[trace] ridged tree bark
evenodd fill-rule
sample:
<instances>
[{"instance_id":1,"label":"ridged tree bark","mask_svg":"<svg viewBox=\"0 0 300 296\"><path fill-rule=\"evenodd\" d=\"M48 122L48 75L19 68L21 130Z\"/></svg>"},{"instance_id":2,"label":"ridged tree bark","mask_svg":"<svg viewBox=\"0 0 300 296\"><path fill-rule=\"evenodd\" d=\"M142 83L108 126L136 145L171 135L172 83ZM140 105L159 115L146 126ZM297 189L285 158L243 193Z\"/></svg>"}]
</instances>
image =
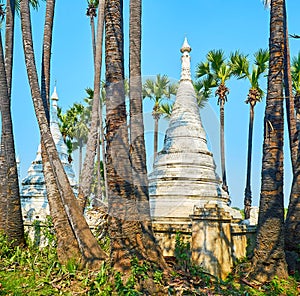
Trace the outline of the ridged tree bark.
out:
<instances>
[{"instance_id":1,"label":"ridged tree bark","mask_svg":"<svg viewBox=\"0 0 300 296\"><path fill-rule=\"evenodd\" d=\"M250 277L262 282L269 281L276 276L283 278L287 278L287 267L284 250L284 226L283 181L283 71L284 49L284 0L271 0L270 32L269 46L270 54L270 59L268 81L268 87L264 123L264 137L263 152L261 192L256 244L254 251L253 264L253 270Z\"/></svg>"},{"instance_id":2,"label":"ridged tree bark","mask_svg":"<svg viewBox=\"0 0 300 296\"><path fill-rule=\"evenodd\" d=\"M100 101L100 88L101 78L102 56L103 31L104 29L104 14L105 0L99 2L98 11L97 37L96 50L94 65L94 90L92 111L91 120L91 124L89 132L88 137L86 148L86 153L82 171L80 177L80 182L78 198L80 203L81 210L83 213L86 203L88 196L89 198L93 175L94 168L95 162L95 158L97 150L97 144L99 141L99 124L102 130L102 120L100 124L99 119L100 119L99 112L102 114L102 109L98 107L101 106Z\"/></svg>"},{"instance_id":3,"label":"ridged tree bark","mask_svg":"<svg viewBox=\"0 0 300 296\"><path fill-rule=\"evenodd\" d=\"M1 125L2 123L1 132L0 163L0 221L1 223L0 228L7 236L9 240L14 241L14 245L21 245L25 243L20 198L17 167L15 155L15 148L13 134L13 130L11 114L11 89L12 75L13 59L14 37L14 23L15 5L14 1L7 1L6 10L6 22L5 45L5 59L2 43L2 37L0 32L0 99Z\"/></svg>"},{"instance_id":4,"label":"ridged tree bark","mask_svg":"<svg viewBox=\"0 0 300 296\"><path fill-rule=\"evenodd\" d=\"M5 69L4 54L2 44L2 37L0 31L0 101L1 123L1 135L0 158L0 218L0 231L3 231L7 236L10 241L13 241L14 245L21 245L25 243L24 238L24 233L20 199L17 167L15 155L15 151L11 113L11 104Z\"/></svg>"},{"instance_id":5,"label":"ridged tree bark","mask_svg":"<svg viewBox=\"0 0 300 296\"><path fill-rule=\"evenodd\" d=\"M82 256L79 258L74 258L83 265L87 265L91 268L98 268L100 263L106 258L106 254L101 250L95 238L92 234L80 210L77 202L57 152L50 130L43 105L40 91L38 83L38 78L36 69L32 38L30 12L28 0L21 0L20 3L23 44L26 65L33 103L41 135L41 139L48 157L56 185L56 190L60 195L56 198L60 198L72 229L72 232L76 239L78 246L78 253ZM52 200L53 204L57 209L60 205L59 203L55 203L55 200ZM49 197L53 196L56 192L50 192L48 196ZM65 232L69 231L66 227Z\"/></svg>"},{"instance_id":6,"label":"ridged tree bark","mask_svg":"<svg viewBox=\"0 0 300 296\"><path fill-rule=\"evenodd\" d=\"M129 57L129 77L130 111L130 138L131 142L130 147L130 152L133 175L133 182L135 195L138 207L140 224L144 237L144 243L146 251L151 250L148 256L149 261L156 262L160 262L160 267L165 263L160 249L156 243L152 228L149 199L147 170L146 161L146 152L145 148L144 131L142 96L141 62L141 30L142 0L130 0L130 21L129 36L130 40Z\"/></svg>"},{"instance_id":7,"label":"ridged tree bark","mask_svg":"<svg viewBox=\"0 0 300 296\"><path fill-rule=\"evenodd\" d=\"M288 126L289 136L290 150L293 172L293 179L287 215L285 223L285 245L286 257L289 269L289 272L294 273L297 269L300 273L299 255L300 235L300 224L299 220L300 214L300 169L299 136L297 130L296 117L296 113L299 114L299 99L296 95L293 99L292 83L290 59L290 55L288 35L286 3L285 5L284 15L285 35L285 59L284 76L285 94Z\"/></svg>"}]
</instances>

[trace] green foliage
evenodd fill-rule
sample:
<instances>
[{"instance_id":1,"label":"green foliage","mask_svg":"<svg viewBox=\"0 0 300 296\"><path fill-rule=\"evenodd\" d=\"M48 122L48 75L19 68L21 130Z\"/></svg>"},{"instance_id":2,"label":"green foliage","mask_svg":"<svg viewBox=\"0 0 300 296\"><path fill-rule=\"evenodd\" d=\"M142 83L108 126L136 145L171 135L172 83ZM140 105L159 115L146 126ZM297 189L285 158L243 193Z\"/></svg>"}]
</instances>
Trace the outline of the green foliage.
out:
<instances>
[{"instance_id":1,"label":"green foliage","mask_svg":"<svg viewBox=\"0 0 300 296\"><path fill-rule=\"evenodd\" d=\"M175 240L175 247L174 254L178 264L185 270L187 270L190 266L191 268L191 255L190 244L187 240L187 242L185 242L180 234L181 233L176 233Z\"/></svg>"}]
</instances>

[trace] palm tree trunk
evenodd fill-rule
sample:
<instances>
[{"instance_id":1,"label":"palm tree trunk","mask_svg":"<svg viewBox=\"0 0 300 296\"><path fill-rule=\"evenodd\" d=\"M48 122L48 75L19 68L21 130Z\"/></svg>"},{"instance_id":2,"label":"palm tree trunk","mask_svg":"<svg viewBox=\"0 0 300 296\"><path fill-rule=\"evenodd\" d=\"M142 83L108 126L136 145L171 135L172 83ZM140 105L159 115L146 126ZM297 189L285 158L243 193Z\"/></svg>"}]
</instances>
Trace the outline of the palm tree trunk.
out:
<instances>
[{"instance_id":1,"label":"palm tree trunk","mask_svg":"<svg viewBox=\"0 0 300 296\"><path fill-rule=\"evenodd\" d=\"M1 130L0 171L0 223L0 229L7 235L8 239L14 243L14 245L21 245L25 243L24 237L24 233L20 199L18 177L17 166L15 156L15 151L11 113L11 107L10 98L8 94L9 89L7 83L5 68L1 31L0 33L0 101L1 121L2 125Z\"/></svg>"},{"instance_id":2,"label":"palm tree trunk","mask_svg":"<svg viewBox=\"0 0 300 296\"><path fill-rule=\"evenodd\" d=\"M97 39L96 52L94 66L94 92L91 121L91 125L88 137L86 148L86 153L82 171L80 174L80 182L78 199L83 213L86 203L87 199L90 194L90 192L92 181L96 154L97 150L97 144L99 141L99 111L101 111L99 107L100 95L101 71L102 63L102 46L103 40L104 18L104 10L105 0L99 2L98 13L97 35Z\"/></svg>"},{"instance_id":3,"label":"palm tree trunk","mask_svg":"<svg viewBox=\"0 0 300 296\"><path fill-rule=\"evenodd\" d=\"M244 209L245 219L250 219L250 214L252 201L251 184L251 173L252 153L252 144L253 132L254 112L254 107L255 106L250 103L250 112L249 125L248 142L248 146L247 167L247 171L246 184L244 200Z\"/></svg>"},{"instance_id":4,"label":"palm tree trunk","mask_svg":"<svg viewBox=\"0 0 300 296\"><path fill-rule=\"evenodd\" d=\"M290 273L296 269L300 270L299 264L294 263L299 261L299 253L300 235L298 228L298 224L300 211L300 202L299 198L300 194L300 169L299 165L300 161L299 146L299 137L297 131L297 121L294 114L299 114L299 106L295 108L296 104L295 102L299 102L298 97L293 99L292 84L292 80L290 66L290 56L287 21L286 6L284 3L284 14L285 36L285 50L284 77L285 93L289 138L291 159L293 171L293 179L287 216L285 223L285 248L287 261ZM295 260L294 254L298 259L298 260Z\"/></svg>"},{"instance_id":5,"label":"palm tree trunk","mask_svg":"<svg viewBox=\"0 0 300 296\"><path fill-rule=\"evenodd\" d=\"M261 282L269 281L276 276L283 278L287 278L287 267L285 259L284 246L284 230L283 226L284 218L283 191L283 86L283 66L284 54L283 50L284 46L284 0L271 0L270 34L269 44L270 50L270 59L268 81L268 89L264 122L264 136L261 192L256 244L254 252L253 263L253 270L251 277L256 279Z\"/></svg>"},{"instance_id":6,"label":"palm tree trunk","mask_svg":"<svg viewBox=\"0 0 300 296\"><path fill-rule=\"evenodd\" d=\"M95 29L94 18L93 16L91 17L90 18L91 34L92 38L92 42L93 56L95 62L96 54L96 44Z\"/></svg>"},{"instance_id":7,"label":"palm tree trunk","mask_svg":"<svg viewBox=\"0 0 300 296\"><path fill-rule=\"evenodd\" d=\"M48 121L50 122L50 103L49 99L50 93L50 66L51 56L52 40L53 24L54 20L55 0L47 0L46 7L45 21L44 28L43 47L42 60L41 89L41 93L43 101L44 107Z\"/></svg>"},{"instance_id":8,"label":"palm tree trunk","mask_svg":"<svg viewBox=\"0 0 300 296\"><path fill-rule=\"evenodd\" d=\"M79 159L78 157L79 161L79 177L81 175L82 167L82 145L80 142L79 149Z\"/></svg>"},{"instance_id":9,"label":"palm tree trunk","mask_svg":"<svg viewBox=\"0 0 300 296\"><path fill-rule=\"evenodd\" d=\"M14 41L15 11L15 1L13 0L8 0L6 6L6 20L5 41L5 67L7 83L8 91L8 97L11 98L12 76L13 63Z\"/></svg>"},{"instance_id":10,"label":"palm tree trunk","mask_svg":"<svg viewBox=\"0 0 300 296\"><path fill-rule=\"evenodd\" d=\"M146 162L146 155L144 135L143 109L142 100L141 60L141 19L142 5L141 0L130 0L130 26L129 30L130 42L129 58L130 78L129 82L130 104L130 131L131 147L130 152L133 175L133 180L135 195L138 205L139 217L145 242L143 244L149 247L147 256L149 260L161 266L166 265L161 251L156 242L153 233L150 212L147 169Z\"/></svg>"},{"instance_id":11,"label":"palm tree trunk","mask_svg":"<svg viewBox=\"0 0 300 296\"><path fill-rule=\"evenodd\" d=\"M156 115L154 117L154 161L153 159L154 163L157 155L158 149L158 127L159 117L160 116Z\"/></svg>"},{"instance_id":12,"label":"palm tree trunk","mask_svg":"<svg viewBox=\"0 0 300 296\"><path fill-rule=\"evenodd\" d=\"M221 157L221 162L222 180L223 184L222 185L223 190L229 194L229 190L228 189L226 176L225 159L225 152L224 133L224 100L221 99L220 102L220 139Z\"/></svg>"},{"instance_id":13,"label":"palm tree trunk","mask_svg":"<svg viewBox=\"0 0 300 296\"><path fill-rule=\"evenodd\" d=\"M22 32L24 51L27 71L31 92L34 107L41 135L42 142L49 159L49 163L56 183L57 192L59 192L60 198L65 210L74 235L77 241L81 258L76 258L84 265L88 265L92 268L98 268L100 263L106 258L105 254L100 248L95 238L92 234L80 210L77 202L62 164L59 158L50 130L43 105L38 83L38 79L35 62L31 29L31 25L29 4L28 0L21 0L20 4ZM53 199L53 203L57 209L58 205Z\"/></svg>"}]
</instances>

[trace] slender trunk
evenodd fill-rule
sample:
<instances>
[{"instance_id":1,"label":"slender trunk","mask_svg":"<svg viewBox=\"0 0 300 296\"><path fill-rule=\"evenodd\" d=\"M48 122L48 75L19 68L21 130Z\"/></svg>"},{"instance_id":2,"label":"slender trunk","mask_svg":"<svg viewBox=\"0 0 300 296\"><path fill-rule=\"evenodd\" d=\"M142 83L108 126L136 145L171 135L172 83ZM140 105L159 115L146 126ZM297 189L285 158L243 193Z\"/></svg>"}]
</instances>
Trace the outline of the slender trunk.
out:
<instances>
[{"instance_id":1,"label":"slender trunk","mask_svg":"<svg viewBox=\"0 0 300 296\"><path fill-rule=\"evenodd\" d=\"M221 162L222 180L223 184L222 186L223 190L229 194L229 190L228 189L226 176L225 159L225 153L224 134L224 100L221 99L220 102L220 142L221 158Z\"/></svg>"},{"instance_id":2,"label":"slender trunk","mask_svg":"<svg viewBox=\"0 0 300 296\"><path fill-rule=\"evenodd\" d=\"M14 245L21 245L25 243L24 236L23 222L22 217L20 199L18 177L17 166L15 156L15 151L11 113L11 109L10 98L8 94L7 78L6 77L1 31L0 32L0 100L1 122L2 124L1 131L0 172L0 210L1 220L0 230L4 231L10 241L13 241Z\"/></svg>"},{"instance_id":3,"label":"slender trunk","mask_svg":"<svg viewBox=\"0 0 300 296\"><path fill-rule=\"evenodd\" d=\"M141 59L141 18L142 6L141 0L130 0L130 27L129 31L130 41L130 54L129 58L130 76L129 84L130 104L130 131L131 147L130 152L133 175L133 180L135 196L138 204L139 218L142 230L144 240L143 244L146 248L147 256L148 260L160 265L161 267L165 263L160 249L157 244L153 233L150 212L147 169L146 162L146 153L144 135L143 108L142 101Z\"/></svg>"},{"instance_id":4,"label":"slender trunk","mask_svg":"<svg viewBox=\"0 0 300 296\"><path fill-rule=\"evenodd\" d=\"M283 278L287 278L287 268L284 250L284 234L283 229L284 216L283 193L283 85L284 35L283 24L284 4L284 0L271 0L271 7L270 30L270 59L268 79L268 89L264 122L264 137L263 152L261 192L256 244L254 251L253 264L253 271L250 276L261 282L270 281L276 276Z\"/></svg>"},{"instance_id":5,"label":"slender trunk","mask_svg":"<svg viewBox=\"0 0 300 296\"><path fill-rule=\"evenodd\" d=\"M5 40L5 65L6 77L7 81L8 95L9 99L11 98L12 78L13 61L14 45L14 41L15 11L15 0L8 0L6 6L6 19Z\"/></svg>"},{"instance_id":6,"label":"slender trunk","mask_svg":"<svg viewBox=\"0 0 300 296\"><path fill-rule=\"evenodd\" d=\"M92 37L92 43L93 55L94 61L95 63L96 55L96 43L95 28L94 18L92 15L90 18L91 33Z\"/></svg>"},{"instance_id":7,"label":"slender trunk","mask_svg":"<svg viewBox=\"0 0 300 296\"><path fill-rule=\"evenodd\" d=\"M49 98L50 94L50 64L51 58L52 38L53 24L54 20L55 0L47 0L46 9L44 28L43 47L42 60L41 89L41 93L43 101L45 112L48 120L50 123L50 102Z\"/></svg>"},{"instance_id":8,"label":"slender trunk","mask_svg":"<svg viewBox=\"0 0 300 296\"><path fill-rule=\"evenodd\" d=\"M80 142L79 149L79 177L81 175L82 167L82 145Z\"/></svg>"},{"instance_id":9,"label":"slender trunk","mask_svg":"<svg viewBox=\"0 0 300 296\"><path fill-rule=\"evenodd\" d=\"M158 126L159 118L156 114L154 117L154 161L153 159L154 163L157 155L158 149Z\"/></svg>"},{"instance_id":10,"label":"slender trunk","mask_svg":"<svg viewBox=\"0 0 300 296\"><path fill-rule=\"evenodd\" d=\"M92 111L91 125L87 141L85 158L82 171L80 174L80 182L78 199L83 213L86 203L87 199L90 194L93 175L94 170L95 158L97 150L97 142L99 142L99 120L100 98L101 69L102 65L102 48L103 38L104 16L104 12L105 0L99 2L98 13L97 36L97 40L95 60L94 67L94 93ZM102 110L100 110L100 111L102 115Z\"/></svg>"},{"instance_id":11,"label":"slender trunk","mask_svg":"<svg viewBox=\"0 0 300 296\"><path fill-rule=\"evenodd\" d=\"M250 103L250 112L249 125L248 142L248 146L247 167L247 171L246 184L244 200L244 209L245 219L250 219L250 213L252 201L251 184L251 174L252 154L252 144L253 132L254 112L254 105Z\"/></svg>"},{"instance_id":12,"label":"slender trunk","mask_svg":"<svg viewBox=\"0 0 300 296\"><path fill-rule=\"evenodd\" d=\"M286 6L285 4L284 11L285 39L285 50L284 77L285 93L287 116L291 159L293 171L293 179L287 216L285 223L285 245L286 257L290 273L296 270L300 271L299 256L299 247L300 241L299 224L300 204L300 169L299 165L300 161L299 144L299 137L297 131L299 132L299 127L297 127L297 119L294 117L299 115L299 97L295 96L293 101L292 82L290 64L290 56L287 21Z\"/></svg>"},{"instance_id":13,"label":"slender trunk","mask_svg":"<svg viewBox=\"0 0 300 296\"><path fill-rule=\"evenodd\" d=\"M21 0L20 4L23 44L27 71L35 112L40 130L42 142L49 159L49 161L59 194L74 234L76 238L81 256L82 257L77 259L84 265L88 265L92 268L97 268L102 261L106 258L106 256L99 246L95 238L92 234L87 224L85 219L81 213L77 202L62 164L59 158L49 127L43 105L38 83L38 79L35 62L33 47L29 4L28 0Z\"/></svg>"},{"instance_id":14,"label":"slender trunk","mask_svg":"<svg viewBox=\"0 0 300 296\"><path fill-rule=\"evenodd\" d=\"M297 163L298 141L296 122L296 118L293 93L292 84L291 70L290 61L290 53L288 35L286 6L284 2L284 89L286 108L287 119L289 139L290 154L293 172L296 169Z\"/></svg>"}]
</instances>

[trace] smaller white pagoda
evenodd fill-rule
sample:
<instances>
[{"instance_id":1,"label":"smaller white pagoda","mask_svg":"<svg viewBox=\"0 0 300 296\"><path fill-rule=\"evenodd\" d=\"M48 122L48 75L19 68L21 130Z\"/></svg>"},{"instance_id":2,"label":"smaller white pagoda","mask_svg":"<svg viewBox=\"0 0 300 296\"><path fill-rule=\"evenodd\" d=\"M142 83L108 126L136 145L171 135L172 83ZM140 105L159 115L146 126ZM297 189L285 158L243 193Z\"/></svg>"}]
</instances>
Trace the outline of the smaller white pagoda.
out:
<instances>
[{"instance_id":1,"label":"smaller white pagoda","mask_svg":"<svg viewBox=\"0 0 300 296\"><path fill-rule=\"evenodd\" d=\"M29 167L27 176L22 181L20 190L22 211L23 218L25 222L30 222L34 220L45 221L46 216L50 214L43 171L41 152L41 145L39 145L36 157ZM56 145L57 150L71 185L76 195L77 192L78 184L77 184L74 171L68 160L68 153L66 144L65 144L58 125L57 105L58 97L55 87L51 97L50 116L50 128L52 136Z\"/></svg>"}]
</instances>

